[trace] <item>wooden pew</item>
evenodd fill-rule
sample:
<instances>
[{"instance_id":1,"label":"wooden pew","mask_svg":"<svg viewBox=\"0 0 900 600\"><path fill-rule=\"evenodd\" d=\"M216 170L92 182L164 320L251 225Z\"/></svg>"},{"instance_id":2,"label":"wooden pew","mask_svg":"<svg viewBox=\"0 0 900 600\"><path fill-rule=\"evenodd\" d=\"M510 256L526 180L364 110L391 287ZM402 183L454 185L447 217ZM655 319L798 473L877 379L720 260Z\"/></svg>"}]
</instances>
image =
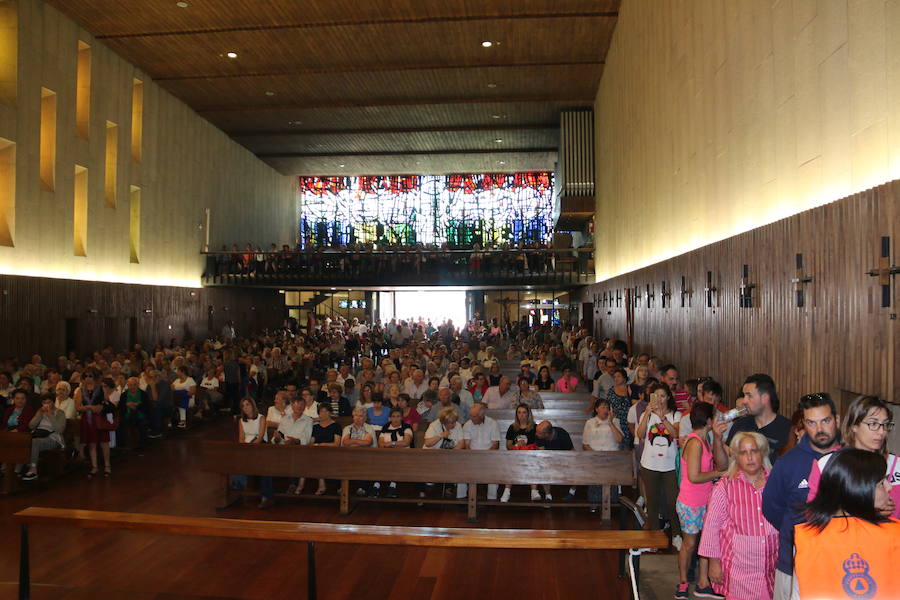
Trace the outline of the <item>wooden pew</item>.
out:
<instances>
[{"instance_id":1,"label":"wooden pew","mask_svg":"<svg viewBox=\"0 0 900 600\"><path fill-rule=\"evenodd\" d=\"M449 451L445 450L311 447L295 445L240 444L227 442L203 441L201 448L201 469L221 476L221 508L230 505L237 497L229 488L229 475L242 474L263 476L320 478L341 480L340 499L340 514L348 514L351 508L350 481L390 481L419 483L436 482L469 483L467 502L469 520L477 519L477 485L491 483L517 485L540 484L573 486L584 485L633 485L635 481L631 452L577 452L543 451L507 452L483 450ZM609 491L604 493L603 518L609 518ZM404 499L394 501L421 502L419 498ZM439 502L456 503L462 501L443 500ZM578 505L567 503L562 506Z\"/></svg>"},{"instance_id":2,"label":"wooden pew","mask_svg":"<svg viewBox=\"0 0 900 600\"><path fill-rule=\"evenodd\" d=\"M9 494L17 490L19 485L15 472L15 464L29 464L31 457L31 435L24 433L2 431L0 435L0 461L3 465L3 483L2 494Z\"/></svg>"},{"instance_id":3,"label":"wooden pew","mask_svg":"<svg viewBox=\"0 0 900 600\"><path fill-rule=\"evenodd\" d=\"M256 539L307 542L307 598L315 600L317 593L315 555L315 542L452 548L625 550L640 548L666 548L669 540L663 531L623 530L549 530L414 527L226 519L34 507L30 507L13 515L21 525L19 598L30 598L29 525L69 526L84 529L122 530L235 539Z\"/></svg>"}]
</instances>

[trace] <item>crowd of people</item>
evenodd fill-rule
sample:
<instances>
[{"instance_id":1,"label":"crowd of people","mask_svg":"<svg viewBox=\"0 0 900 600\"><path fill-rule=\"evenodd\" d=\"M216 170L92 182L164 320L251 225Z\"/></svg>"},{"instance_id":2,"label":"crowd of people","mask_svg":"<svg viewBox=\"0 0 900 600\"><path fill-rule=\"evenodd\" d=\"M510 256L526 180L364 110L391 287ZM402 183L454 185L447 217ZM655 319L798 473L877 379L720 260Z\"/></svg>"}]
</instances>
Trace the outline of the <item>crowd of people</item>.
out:
<instances>
[{"instance_id":1,"label":"crowd of people","mask_svg":"<svg viewBox=\"0 0 900 600\"><path fill-rule=\"evenodd\" d=\"M385 244L357 243L323 246L308 244L302 248L283 244L280 249L273 242L266 251L261 246L248 243L242 248L234 243L230 249L225 244L214 256L214 262L208 269L212 275L249 275L295 273L337 273L349 276L372 272L398 272L409 273L438 272L461 275L482 273L497 273L536 274L552 272L557 268L557 258L578 259L576 263L583 273L591 252L589 248L577 253L572 249L554 250L549 242L536 241L520 243L484 244L477 242L464 246L451 246L447 244ZM569 260L566 268L571 270Z\"/></svg>"},{"instance_id":2,"label":"crowd of people","mask_svg":"<svg viewBox=\"0 0 900 600\"><path fill-rule=\"evenodd\" d=\"M237 338L232 330L224 339L161 345L148 352L137 345L128 352L99 351L90 357L62 356L49 368L38 355L22 366L8 359L0 367L0 393L6 429L32 433L34 455L20 476L35 478L40 451L61 447L67 418L80 420L74 450L90 462L90 475L98 474L100 456L108 475L110 438L136 435L139 448L197 418L220 411L234 414L237 442L408 449L420 444L427 450L575 450L571 433L547 420L536 422L543 392L588 392L590 398L580 444L582 451L632 450L639 469L639 488L615 493L632 494L644 509L645 527L668 529L677 554L679 581L674 598L689 598L692 578L695 597L752 599L825 598L842 589L852 598L873 598L875 590L900 590L890 563L900 557L900 463L886 448L894 422L890 404L866 395L854 400L842 416L828 393L803 395L792 418L782 417L776 384L767 374L752 374L744 380L734 404L727 401L722 384L709 377L682 378L678 368L648 353L634 353L620 340L596 340L583 327L469 322L459 329L450 321L437 325L415 320L366 323L337 316L313 320L305 333L286 325L270 335ZM357 495L397 497L398 481L355 481ZM514 408L515 418L504 434L489 411ZM260 508L273 504L275 481L262 476ZM550 486L532 485L529 494L533 501L554 502ZM512 488L488 485L488 499L510 502ZM308 483L298 476L286 491L302 495ZM451 484L445 492L462 499L467 493L465 484ZM593 511L600 502L600 487L585 490ZM314 494L327 493L327 481L318 480ZM571 487L560 500L572 500L579 491ZM427 486L417 485L416 492L424 497Z\"/></svg>"}]
</instances>

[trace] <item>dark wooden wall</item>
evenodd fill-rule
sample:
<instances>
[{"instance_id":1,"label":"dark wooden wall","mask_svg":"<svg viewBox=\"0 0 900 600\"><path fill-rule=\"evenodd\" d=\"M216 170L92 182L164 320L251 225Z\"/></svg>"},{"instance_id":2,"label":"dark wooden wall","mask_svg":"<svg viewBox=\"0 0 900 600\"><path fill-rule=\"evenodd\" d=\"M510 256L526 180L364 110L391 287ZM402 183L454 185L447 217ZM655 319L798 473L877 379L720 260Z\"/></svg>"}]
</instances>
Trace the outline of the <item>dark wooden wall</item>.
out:
<instances>
[{"instance_id":1,"label":"dark wooden wall","mask_svg":"<svg viewBox=\"0 0 900 600\"><path fill-rule=\"evenodd\" d=\"M636 351L648 351L679 365L683 377L712 376L724 384L729 397L736 393L746 375L765 371L774 377L782 402L781 412L790 415L802 394L820 391L835 393L846 403L852 392L871 394L900 403L900 377L897 373L900 353L898 276L893 277L890 308L881 307L881 287L865 272L877 268L882 236L891 236L893 265L900 262L900 181L895 181L630 273L586 287L580 300L594 302L594 325L596 334L627 339L627 298L640 294L633 309L633 341ZM796 253L803 253L804 272L814 279L805 286L805 307L796 307L794 285ZM749 266L749 282L754 284L752 308L740 308L739 297L742 266ZM713 273L713 308L706 307L707 270ZM663 280L671 294L664 309L661 294ZM690 292L681 308L681 276ZM653 297L647 300L647 284Z\"/></svg>"},{"instance_id":2,"label":"dark wooden wall","mask_svg":"<svg viewBox=\"0 0 900 600\"><path fill-rule=\"evenodd\" d=\"M238 334L254 333L280 324L284 314L283 296L274 290L183 288L0 275L0 356L27 358L35 352L40 353L47 364L54 364L56 356L65 351L68 337L77 341L75 350L82 354L108 346L120 349L134 341L147 347L172 339L201 339L209 335L209 307L212 306L212 331L217 335L226 319L234 320Z\"/></svg>"}]
</instances>

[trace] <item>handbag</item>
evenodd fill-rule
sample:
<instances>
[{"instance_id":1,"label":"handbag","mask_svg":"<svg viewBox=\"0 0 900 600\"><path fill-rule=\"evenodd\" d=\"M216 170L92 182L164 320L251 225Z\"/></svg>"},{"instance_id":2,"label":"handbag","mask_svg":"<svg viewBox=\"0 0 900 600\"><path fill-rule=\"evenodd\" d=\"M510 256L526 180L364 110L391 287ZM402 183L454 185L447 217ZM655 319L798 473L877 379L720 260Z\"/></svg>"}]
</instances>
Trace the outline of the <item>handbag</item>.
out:
<instances>
[{"instance_id":1,"label":"handbag","mask_svg":"<svg viewBox=\"0 0 900 600\"><path fill-rule=\"evenodd\" d=\"M44 429L36 429L32 431L32 438L45 438L51 436L51 431Z\"/></svg>"},{"instance_id":2,"label":"handbag","mask_svg":"<svg viewBox=\"0 0 900 600\"><path fill-rule=\"evenodd\" d=\"M109 421L107 418L107 413L102 412L94 414L94 427L99 430L104 431L115 431L119 425L119 419L118 415L114 415L113 421Z\"/></svg>"}]
</instances>

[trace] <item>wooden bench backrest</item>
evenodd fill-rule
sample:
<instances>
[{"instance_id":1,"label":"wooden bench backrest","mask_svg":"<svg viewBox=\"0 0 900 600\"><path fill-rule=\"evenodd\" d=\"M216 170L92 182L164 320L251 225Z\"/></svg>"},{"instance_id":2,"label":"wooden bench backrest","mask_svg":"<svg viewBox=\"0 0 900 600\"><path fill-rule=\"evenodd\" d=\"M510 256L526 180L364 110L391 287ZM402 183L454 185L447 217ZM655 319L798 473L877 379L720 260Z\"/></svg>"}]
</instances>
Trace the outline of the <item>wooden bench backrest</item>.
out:
<instances>
[{"instance_id":1,"label":"wooden bench backrest","mask_svg":"<svg viewBox=\"0 0 900 600\"><path fill-rule=\"evenodd\" d=\"M382 480L416 482L448 482L526 484L601 485L633 485L634 479L631 452L500 451L399 449L311 447L203 441L201 459L202 469L212 473L361 480Z\"/></svg>"},{"instance_id":2,"label":"wooden bench backrest","mask_svg":"<svg viewBox=\"0 0 900 600\"><path fill-rule=\"evenodd\" d=\"M30 507L13 515L18 523L115 530L128 530L227 538L407 546L432 546L466 548L571 549L602 549L665 548L669 540L663 531L622 530L558 530L419 527L243 520L51 508Z\"/></svg>"},{"instance_id":3,"label":"wooden bench backrest","mask_svg":"<svg viewBox=\"0 0 900 600\"><path fill-rule=\"evenodd\" d=\"M7 463L24 464L30 462L31 452L31 436L25 433L0 431L0 463Z\"/></svg>"}]
</instances>

